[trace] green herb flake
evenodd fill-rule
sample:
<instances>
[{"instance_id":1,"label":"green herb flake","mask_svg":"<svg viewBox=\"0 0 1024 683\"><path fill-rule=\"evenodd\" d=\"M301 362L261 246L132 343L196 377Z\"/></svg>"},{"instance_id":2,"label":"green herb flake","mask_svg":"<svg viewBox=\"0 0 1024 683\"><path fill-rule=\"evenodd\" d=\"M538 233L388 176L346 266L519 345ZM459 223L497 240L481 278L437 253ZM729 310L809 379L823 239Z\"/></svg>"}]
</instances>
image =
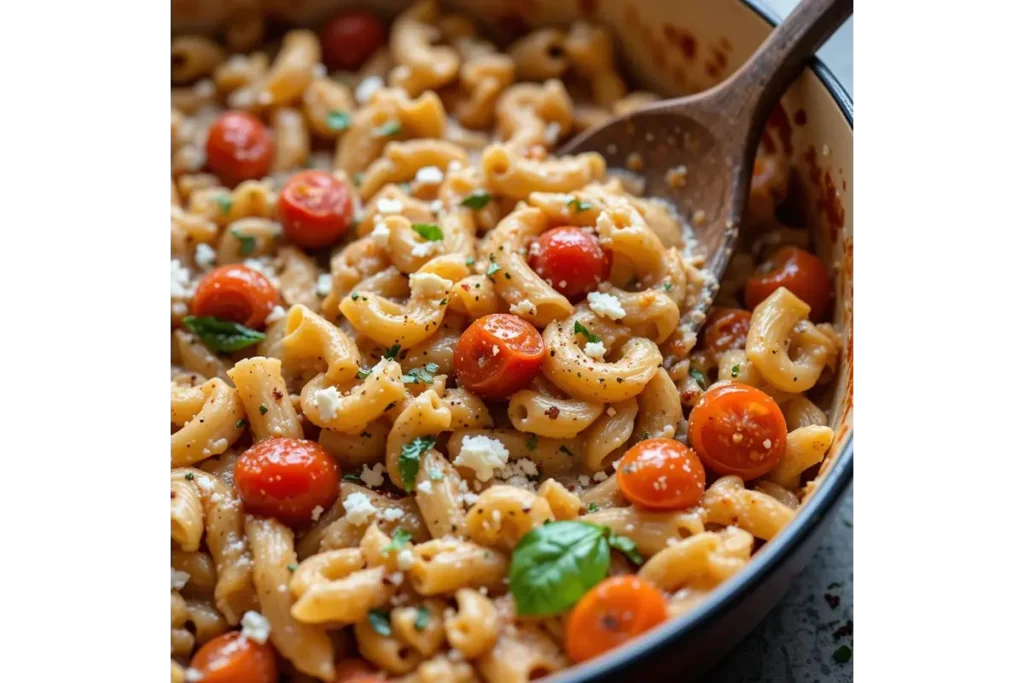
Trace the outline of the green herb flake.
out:
<instances>
[{"instance_id":1,"label":"green herb flake","mask_svg":"<svg viewBox=\"0 0 1024 683\"><path fill-rule=\"evenodd\" d=\"M353 292L350 298L354 301L358 301L359 297L359 295L357 292Z\"/></svg>"},{"instance_id":2,"label":"green herb flake","mask_svg":"<svg viewBox=\"0 0 1024 683\"><path fill-rule=\"evenodd\" d=\"M343 474L343 480L361 483L362 481L360 474L355 472L348 472Z\"/></svg>"},{"instance_id":3,"label":"green herb flake","mask_svg":"<svg viewBox=\"0 0 1024 683\"><path fill-rule=\"evenodd\" d=\"M414 627L416 631L422 631L429 625L430 613L426 607L421 605L417 610L417 614L414 623Z\"/></svg>"},{"instance_id":4,"label":"green herb flake","mask_svg":"<svg viewBox=\"0 0 1024 683\"><path fill-rule=\"evenodd\" d=\"M833 652L833 659L838 663L845 663L850 661L852 657L852 650L848 645L843 645Z\"/></svg>"},{"instance_id":5,"label":"green herb flake","mask_svg":"<svg viewBox=\"0 0 1024 683\"><path fill-rule=\"evenodd\" d=\"M398 467L403 486L406 491L411 491L418 473L423 453L431 449L435 442L434 437L415 437L410 443L402 445L398 463Z\"/></svg>"},{"instance_id":6,"label":"green herb flake","mask_svg":"<svg viewBox=\"0 0 1024 683\"><path fill-rule=\"evenodd\" d=\"M186 480L190 481L194 480L194 473L192 472L186 472L185 477Z\"/></svg>"},{"instance_id":7,"label":"green herb flake","mask_svg":"<svg viewBox=\"0 0 1024 683\"><path fill-rule=\"evenodd\" d=\"M578 199L574 197L569 200L566 205L571 208L577 213L591 209L593 205L587 202L583 202Z\"/></svg>"},{"instance_id":8,"label":"green herb flake","mask_svg":"<svg viewBox=\"0 0 1024 683\"><path fill-rule=\"evenodd\" d=\"M401 350L401 345L396 343L392 346L386 349L383 353L383 357L392 360L396 360Z\"/></svg>"},{"instance_id":9,"label":"green herb flake","mask_svg":"<svg viewBox=\"0 0 1024 683\"><path fill-rule=\"evenodd\" d=\"M689 371L689 376L693 378L697 383L702 390L706 390L708 385L707 384L707 379L703 372L695 368L691 368Z\"/></svg>"},{"instance_id":10,"label":"green herb flake","mask_svg":"<svg viewBox=\"0 0 1024 683\"><path fill-rule=\"evenodd\" d=\"M340 132L348 129L351 125L351 116L345 112L336 110L332 110L327 114L326 121L327 127L334 132Z\"/></svg>"},{"instance_id":11,"label":"green herb flake","mask_svg":"<svg viewBox=\"0 0 1024 683\"><path fill-rule=\"evenodd\" d=\"M586 509L588 514L596 512L600 510L600 506L596 503L592 502L588 504Z\"/></svg>"},{"instance_id":12,"label":"green herb flake","mask_svg":"<svg viewBox=\"0 0 1024 683\"><path fill-rule=\"evenodd\" d=\"M559 452L562 452L570 456L572 456L573 455L570 449L564 445L563 445L558 448Z\"/></svg>"},{"instance_id":13,"label":"green herb flake","mask_svg":"<svg viewBox=\"0 0 1024 683\"><path fill-rule=\"evenodd\" d=\"M268 408L263 404L262 403L259 407L259 411L261 415L265 415L268 411Z\"/></svg>"},{"instance_id":14,"label":"green herb flake","mask_svg":"<svg viewBox=\"0 0 1024 683\"><path fill-rule=\"evenodd\" d=\"M392 535L392 540L382 549L382 553L387 554L399 550L410 541L412 537L411 533L402 528L397 528Z\"/></svg>"},{"instance_id":15,"label":"green herb flake","mask_svg":"<svg viewBox=\"0 0 1024 683\"><path fill-rule=\"evenodd\" d=\"M636 544L630 537L617 535L613 532L609 532L608 541L611 548L618 550L624 554L631 562L637 565L643 564L643 556L638 552Z\"/></svg>"},{"instance_id":16,"label":"green herb flake","mask_svg":"<svg viewBox=\"0 0 1024 683\"><path fill-rule=\"evenodd\" d=\"M257 241L255 236L243 234L236 228L229 229L230 234L236 238L240 242L239 254L244 257L253 253L257 246Z\"/></svg>"},{"instance_id":17,"label":"green herb flake","mask_svg":"<svg viewBox=\"0 0 1024 683\"><path fill-rule=\"evenodd\" d=\"M244 419L239 419L235 424L236 429L241 429L245 427L246 425L246 420Z\"/></svg>"},{"instance_id":18,"label":"green herb flake","mask_svg":"<svg viewBox=\"0 0 1024 683\"><path fill-rule=\"evenodd\" d=\"M436 224L419 223L415 223L410 227L417 233L425 239L434 242L443 240L443 233L440 227Z\"/></svg>"},{"instance_id":19,"label":"green herb flake","mask_svg":"<svg viewBox=\"0 0 1024 683\"><path fill-rule=\"evenodd\" d=\"M664 284L663 282L663 287L666 292L671 291L672 287L673 286L671 282L665 282Z\"/></svg>"},{"instance_id":20,"label":"green herb flake","mask_svg":"<svg viewBox=\"0 0 1024 683\"><path fill-rule=\"evenodd\" d=\"M475 190L465 197L461 202L462 206L476 210L482 209L484 207L491 201L493 195L483 190Z\"/></svg>"},{"instance_id":21,"label":"green herb flake","mask_svg":"<svg viewBox=\"0 0 1024 683\"><path fill-rule=\"evenodd\" d=\"M384 637L390 637L392 632L389 613L381 609L371 609L368 615L368 620L373 630L380 635Z\"/></svg>"},{"instance_id":22,"label":"green herb flake","mask_svg":"<svg viewBox=\"0 0 1024 683\"><path fill-rule=\"evenodd\" d=\"M298 565L295 563L290 563L286 565L287 569L292 572L296 571Z\"/></svg>"},{"instance_id":23,"label":"green herb flake","mask_svg":"<svg viewBox=\"0 0 1024 683\"><path fill-rule=\"evenodd\" d=\"M215 200L223 214L227 214L230 213L233 203L230 195L218 195Z\"/></svg>"},{"instance_id":24,"label":"green herb flake","mask_svg":"<svg viewBox=\"0 0 1024 683\"><path fill-rule=\"evenodd\" d=\"M439 306L444 306L448 303L448 299L447 298L443 298L439 303Z\"/></svg>"},{"instance_id":25,"label":"green herb flake","mask_svg":"<svg viewBox=\"0 0 1024 683\"><path fill-rule=\"evenodd\" d=\"M396 120L390 120L373 129L371 133L372 137L377 138L394 136L400 133L402 128L400 122Z\"/></svg>"},{"instance_id":26,"label":"green herb flake","mask_svg":"<svg viewBox=\"0 0 1024 683\"><path fill-rule=\"evenodd\" d=\"M365 175L366 174L362 172L358 172L353 175L353 183L358 187L362 185Z\"/></svg>"},{"instance_id":27,"label":"green herb flake","mask_svg":"<svg viewBox=\"0 0 1024 683\"><path fill-rule=\"evenodd\" d=\"M405 384L430 384L434 379L434 375L440 367L436 363L430 362L423 367L410 370L409 373L403 374L402 379Z\"/></svg>"},{"instance_id":28,"label":"green herb flake","mask_svg":"<svg viewBox=\"0 0 1024 683\"><path fill-rule=\"evenodd\" d=\"M538 440L537 435L531 433L527 439L526 446L527 450L532 451L536 449Z\"/></svg>"},{"instance_id":29,"label":"green herb flake","mask_svg":"<svg viewBox=\"0 0 1024 683\"><path fill-rule=\"evenodd\" d=\"M592 333L583 325L577 320L574 325L574 333L583 335L587 342L594 343L598 343L602 341L598 336Z\"/></svg>"},{"instance_id":30,"label":"green herb flake","mask_svg":"<svg viewBox=\"0 0 1024 683\"><path fill-rule=\"evenodd\" d=\"M365 379L370 375L370 371L360 368L357 372L357 378L361 380Z\"/></svg>"},{"instance_id":31,"label":"green herb flake","mask_svg":"<svg viewBox=\"0 0 1024 683\"><path fill-rule=\"evenodd\" d=\"M736 364L732 367L731 371L731 375L734 379L735 378L739 377L740 371L740 364Z\"/></svg>"},{"instance_id":32,"label":"green herb flake","mask_svg":"<svg viewBox=\"0 0 1024 683\"><path fill-rule=\"evenodd\" d=\"M491 260L488 266L485 274L489 277L493 276L496 273L501 269L495 261Z\"/></svg>"},{"instance_id":33,"label":"green herb flake","mask_svg":"<svg viewBox=\"0 0 1024 683\"><path fill-rule=\"evenodd\" d=\"M476 261L474 257L467 257L465 261L465 264L469 267L473 267L471 266L475 265L475 261Z\"/></svg>"},{"instance_id":34,"label":"green herb flake","mask_svg":"<svg viewBox=\"0 0 1024 683\"><path fill-rule=\"evenodd\" d=\"M215 317L206 317L186 316L183 320L184 325L201 339L205 345L215 351L222 352L233 352L256 344L265 338L264 334L234 322L219 319Z\"/></svg>"}]
</instances>

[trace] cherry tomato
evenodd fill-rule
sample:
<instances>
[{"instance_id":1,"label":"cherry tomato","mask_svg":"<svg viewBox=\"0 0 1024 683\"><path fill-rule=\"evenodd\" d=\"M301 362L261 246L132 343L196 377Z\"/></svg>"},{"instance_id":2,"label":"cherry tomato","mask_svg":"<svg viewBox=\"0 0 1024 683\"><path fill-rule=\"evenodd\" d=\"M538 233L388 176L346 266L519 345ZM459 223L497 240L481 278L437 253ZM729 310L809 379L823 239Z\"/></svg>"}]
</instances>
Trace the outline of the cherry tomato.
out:
<instances>
[{"instance_id":1,"label":"cherry tomato","mask_svg":"<svg viewBox=\"0 0 1024 683\"><path fill-rule=\"evenodd\" d=\"M364 660L359 658L347 658L338 661L335 665L336 675L333 683L382 683L384 677L374 667Z\"/></svg>"},{"instance_id":2,"label":"cherry tomato","mask_svg":"<svg viewBox=\"0 0 1024 683\"><path fill-rule=\"evenodd\" d=\"M274 651L270 644L260 644L245 637L238 631L230 631L207 641L193 656L190 667L199 671L202 675L201 680L205 683L276 683L278 675Z\"/></svg>"},{"instance_id":3,"label":"cherry tomato","mask_svg":"<svg viewBox=\"0 0 1024 683\"><path fill-rule=\"evenodd\" d=\"M209 128L206 143L206 154L208 167L222 180L231 186L245 180L262 178L269 173L274 148L272 139L266 127L260 120L248 113L239 111L229 111L219 116Z\"/></svg>"},{"instance_id":4,"label":"cherry tomato","mask_svg":"<svg viewBox=\"0 0 1024 683\"><path fill-rule=\"evenodd\" d=\"M318 506L324 511L334 503L339 494L341 471L336 461L317 442L288 438L272 438L253 445L239 456L234 466L234 482L247 512L273 517L290 526L300 526L310 523L314 511Z\"/></svg>"},{"instance_id":5,"label":"cherry tomato","mask_svg":"<svg viewBox=\"0 0 1024 683\"><path fill-rule=\"evenodd\" d=\"M679 510L694 506L699 502L705 488L705 471L701 462L692 450L680 442L666 438L657 438L641 441L627 451L620 462L616 474L621 493L631 502L642 507L669 510Z\"/></svg>"},{"instance_id":6,"label":"cherry tomato","mask_svg":"<svg viewBox=\"0 0 1024 683\"><path fill-rule=\"evenodd\" d=\"M455 371L461 385L482 397L494 399L506 399L513 393L527 386L539 371L543 360L544 343L540 334L531 324L515 315L505 314L491 314L475 320L462 334L455 348L454 357Z\"/></svg>"},{"instance_id":7,"label":"cherry tomato","mask_svg":"<svg viewBox=\"0 0 1024 683\"><path fill-rule=\"evenodd\" d=\"M191 308L192 314L198 316L211 316L241 324L251 328L262 328L267 316L279 302L278 292L267 278L258 271L239 264L233 264L216 268L205 275L196 286Z\"/></svg>"},{"instance_id":8,"label":"cherry tomato","mask_svg":"<svg viewBox=\"0 0 1024 683\"><path fill-rule=\"evenodd\" d=\"M765 474L776 466L783 456L786 448L787 430L783 413L774 400L759 389L736 382L718 383L702 395L689 416L688 429L689 442L706 467L722 475L737 475L747 481Z\"/></svg>"},{"instance_id":9,"label":"cherry tomato","mask_svg":"<svg viewBox=\"0 0 1024 683\"><path fill-rule=\"evenodd\" d=\"M568 618L565 633L566 652L573 661L579 662L595 657L622 644L665 621L668 617L667 600L658 588L649 581L634 575L621 575L605 579L588 591L573 608Z\"/></svg>"},{"instance_id":10,"label":"cherry tomato","mask_svg":"<svg viewBox=\"0 0 1024 683\"><path fill-rule=\"evenodd\" d=\"M748 308L752 309L780 287L785 287L795 295L811 307L810 318L816 321L822 320L829 311L831 299L831 281L826 266L818 257L805 250L795 247L783 247L772 253L747 281L745 291L745 302Z\"/></svg>"},{"instance_id":11,"label":"cherry tomato","mask_svg":"<svg viewBox=\"0 0 1024 683\"><path fill-rule=\"evenodd\" d=\"M386 37L384 27L374 15L364 11L343 11L326 23L321 31L320 36L324 64L332 69L357 70L385 41Z\"/></svg>"},{"instance_id":12,"label":"cherry tomato","mask_svg":"<svg viewBox=\"0 0 1024 683\"><path fill-rule=\"evenodd\" d=\"M290 178L279 195L278 214L285 233L292 242L305 249L316 249L328 246L340 240L349 227L353 211L353 204L349 189L331 174L316 170L308 170L296 174Z\"/></svg>"},{"instance_id":13,"label":"cherry tomato","mask_svg":"<svg viewBox=\"0 0 1024 683\"><path fill-rule=\"evenodd\" d=\"M714 354L719 354L727 350L744 348L751 321L751 312L736 308L714 308L709 315L702 332L704 341L703 347Z\"/></svg>"},{"instance_id":14,"label":"cherry tomato","mask_svg":"<svg viewBox=\"0 0 1024 683\"><path fill-rule=\"evenodd\" d=\"M540 277L551 282L554 289L571 300L579 300L589 292L596 290L599 283L608 278L610 270L610 258L593 234L575 226L562 226L543 232L530 250L529 265Z\"/></svg>"}]
</instances>

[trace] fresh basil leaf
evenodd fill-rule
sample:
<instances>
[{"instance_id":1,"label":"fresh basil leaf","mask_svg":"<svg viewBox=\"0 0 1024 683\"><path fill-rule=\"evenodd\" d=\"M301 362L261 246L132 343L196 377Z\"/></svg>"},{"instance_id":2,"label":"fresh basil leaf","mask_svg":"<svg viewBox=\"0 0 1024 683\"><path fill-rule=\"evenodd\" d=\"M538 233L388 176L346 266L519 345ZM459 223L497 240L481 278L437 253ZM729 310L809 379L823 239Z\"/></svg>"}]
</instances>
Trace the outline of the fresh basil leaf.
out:
<instances>
[{"instance_id":1,"label":"fresh basil leaf","mask_svg":"<svg viewBox=\"0 0 1024 683\"><path fill-rule=\"evenodd\" d=\"M398 463L398 467L403 486L406 491L411 491L419 470L422 454L432 448L435 442L434 437L415 437L410 443L402 445Z\"/></svg>"},{"instance_id":2,"label":"fresh basil leaf","mask_svg":"<svg viewBox=\"0 0 1024 683\"><path fill-rule=\"evenodd\" d=\"M380 635L384 637L390 637L392 634L389 612L381 609L371 609L368 615L369 622L373 630Z\"/></svg>"},{"instance_id":3,"label":"fresh basil leaf","mask_svg":"<svg viewBox=\"0 0 1024 683\"><path fill-rule=\"evenodd\" d=\"M327 127L331 130L337 132L343 131L349 128L351 124L351 116L346 112L336 110L332 110L328 114L326 118Z\"/></svg>"},{"instance_id":4,"label":"fresh basil leaf","mask_svg":"<svg viewBox=\"0 0 1024 683\"><path fill-rule=\"evenodd\" d=\"M636 543L628 537L618 535L613 532L609 532L608 542L611 548L618 550L624 554L630 561L637 565L643 564L643 558L637 549Z\"/></svg>"},{"instance_id":5,"label":"fresh basil leaf","mask_svg":"<svg viewBox=\"0 0 1024 683\"><path fill-rule=\"evenodd\" d=\"M413 624L416 631L422 631L429 625L430 613L426 607L421 605L418 608L416 617Z\"/></svg>"},{"instance_id":6,"label":"fresh basil leaf","mask_svg":"<svg viewBox=\"0 0 1024 683\"><path fill-rule=\"evenodd\" d=\"M393 136L399 134L401 131L401 123L396 120L389 120L380 126L372 130L371 135L376 138Z\"/></svg>"},{"instance_id":7,"label":"fresh basil leaf","mask_svg":"<svg viewBox=\"0 0 1024 683\"><path fill-rule=\"evenodd\" d=\"M237 228L232 228L228 231L240 242L239 254L242 256L248 256L256 249L257 243L255 236L247 235L240 232Z\"/></svg>"},{"instance_id":8,"label":"fresh basil leaf","mask_svg":"<svg viewBox=\"0 0 1024 683\"><path fill-rule=\"evenodd\" d=\"M215 200L223 214L227 214L230 213L233 203L230 195L218 195Z\"/></svg>"},{"instance_id":9,"label":"fresh basil leaf","mask_svg":"<svg viewBox=\"0 0 1024 683\"><path fill-rule=\"evenodd\" d=\"M689 376L693 378L697 383L702 390L707 390L707 379L703 372L695 368L691 368L689 371Z\"/></svg>"},{"instance_id":10,"label":"fresh basil leaf","mask_svg":"<svg viewBox=\"0 0 1024 683\"><path fill-rule=\"evenodd\" d=\"M403 382L407 384L428 384L432 382L439 367L436 363L430 362L423 367L413 369L402 376Z\"/></svg>"},{"instance_id":11,"label":"fresh basil leaf","mask_svg":"<svg viewBox=\"0 0 1024 683\"><path fill-rule=\"evenodd\" d=\"M606 576L610 562L610 549L606 536L607 528L580 521L556 521L533 529L523 536L513 551L508 571L509 585L515 599L518 615L522 616L555 614L569 609L591 588Z\"/></svg>"},{"instance_id":12,"label":"fresh basil leaf","mask_svg":"<svg viewBox=\"0 0 1024 683\"><path fill-rule=\"evenodd\" d=\"M566 205L571 208L577 213L588 210L593 208L592 204L585 202L580 201L579 199L574 197L569 200Z\"/></svg>"},{"instance_id":13,"label":"fresh basil leaf","mask_svg":"<svg viewBox=\"0 0 1024 683\"><path fill-rule=\"evenodd\" d=\"M414 223L411 227L416 232L425 239L429 241L439 241L443 240L443 233L440 227L436 224Z\"/></svg>"},{"instance_id":14,"label":"fresh basil leaf","mask_svg":"<svg viewBox=\"0 0 1024 683\"><path fill-rule=\"evenodd\" d=\"M592 333L583 325L577 321L574 326L574 333L583 335L587 342L593 343L597 343L601 341L600 337Z\"/></svg>"},{"instance_id":15,"label":"fresh basil leaf","mask_svg":"<svg viewBox=\"0 0 1024 683\"><path fill-rule=\"evenodd\" d=\"M465 207L477 210L482 208L488 204L492 198L491 194L483 190L475 190L468 195L461 201L461 205Z\"/></svg>"},{"instance_id":16,"label":"fresh basil leaf","mask_svg":"<svg viewBox=\"0 0 1024 683\"><path fill-rule=\"evenodd\" d=\"M387 554L393 551L399 550L412 539L411 533L401 528L397 528L392 535L392 540L382 549L382 553Z\"/></svg>"},{"instance_id":17,"label":"fresh basil leaf","mask_svg":"<svg viewBox=\"0 0 1024 683\"><path fill-rule=\"evenodd\" d=\"M392 360L396 360L401 350L401 345L397 343L390 347L383 352L383 357Z\"/></svg>"},{"instance_id":18,"label":"fresh basil leaf","mask_svg":"<svg viewBox=\"0 0 1024 683\"><path fill-rule=\"evenodd\" d=\"M183 320L184 325L201 339L205 345L218 352L230 352L245 348L261 341L265 338L264 334L234 322L222 320L215 317L206 317L186 316Z\"/></svg>"}]
</instances>

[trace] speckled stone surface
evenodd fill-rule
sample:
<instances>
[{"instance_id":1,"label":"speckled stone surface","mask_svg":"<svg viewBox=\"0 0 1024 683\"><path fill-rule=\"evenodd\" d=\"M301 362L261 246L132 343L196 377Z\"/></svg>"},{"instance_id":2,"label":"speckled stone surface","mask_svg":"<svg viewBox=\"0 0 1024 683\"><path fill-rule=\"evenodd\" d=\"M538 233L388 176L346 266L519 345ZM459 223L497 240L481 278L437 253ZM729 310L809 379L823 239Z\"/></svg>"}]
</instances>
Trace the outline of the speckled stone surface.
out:
<instances>
[{"instance_id":1,"label":"speckled stone surface","mask_svg":"<svg viewBox=\"0 0 1024 683\"><path fill-rule=\"evenodd\" d=\"M752 683L756 682L805 683L851 683L853 679L853 662L837 663L833 655L844 645L852 648L852 635L835 633L853 619L853 491L851 487L832 523L832 527L803 572L781 601L744 641L726 656L704 679L708 683Z\"/></svg>"}]
</instances>

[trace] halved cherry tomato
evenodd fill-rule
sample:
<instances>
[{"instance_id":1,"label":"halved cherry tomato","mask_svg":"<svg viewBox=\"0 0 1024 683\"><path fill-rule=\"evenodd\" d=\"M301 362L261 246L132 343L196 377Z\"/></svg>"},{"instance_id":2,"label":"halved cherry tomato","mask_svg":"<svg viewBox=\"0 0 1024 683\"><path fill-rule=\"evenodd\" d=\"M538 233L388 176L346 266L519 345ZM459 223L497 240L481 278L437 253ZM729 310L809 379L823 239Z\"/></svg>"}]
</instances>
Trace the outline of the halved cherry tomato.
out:
<instances>
[{"instance_id":1,"label":"halved cherry tomato","mask_svg":"<svg viewBox=\"0 0 1024 683\"><path fill-rule=\"evenodd\" d=\"M240 111L229 111L217 118L208 130L206 145L207 166L222 180L231 186L245 180L262 178L269 173L274 148L273 142L265 125L258 119L250 114Z\"/></svg>"},{"instance_id":2,"label":"halved cherry tomato","mask_svg":"<svg viewBox=\"0 0 1024 683\"><path fill-rule=\"evenodd\" d=\"M702 463L692 450L680 442L666 438L655 438L641 441L629 449L619 463L616 475L620 491L631 502L642 507L670 510L680 510L697 505L705 489L705 472Z\"/></svg>"},{"instance_id":3,"label":"halved cherry tomato","mask_svg":"<svg viewBox=\"0 0 1024 683\"><path fill-rule=\"evenodd\" d=\"M566 652L572 660L579 662L595 657L622 644L665 621L668 617L667 600L658 588L649 581L634 575L622 575L605 579L588 591L573 608L568 618L565 633Z\"/></svg>"},{"instance_id":4,"label":"halved cherry tomato","mask_svg":"<svg viewBox=\"0 0 1024 683\"><path fill-rule=\"evenodd\" d=\"M320 34L320 38L324 63L331 69L357 70L385 41L385 30L381 23L374 15L364 11L343 11L325 24Z\"/></svg>"},{"instance_id":5,"label":"halved cherry tomato","mask_svg":"<svg viewBox=\"0 0 1024 683\"><path fill-rule=\"evenodd\" d=\"M751 313L743 309L733 308L713 308L702 331L704 343L702 347L714 354L719 354L727 350L744 348L751 321Z\"/></svg>"},{"instance_id":6,"label":"halved cherry tomato","mask_svg":"<svg viewBox=\"0 0 1024 683\"><path fill-rule=\"evenodd\" d=\"M234 482L247 512L273 517L290 526L301 526L311 522L314 510L319 506L324 511L333 504L339 495L341 472L337 462L317 442L288 438L271 438L254 445L240 455L234 466Z\"/></svg>"},{"instance_id":7,"label":"halved cherry tomato","mask_svg":"<svg viewBox=\"0 0 1024 683\"><path fill-rule=\"evenodd\" d=\"M293 175L284 186L279 197L278 215L285 233L292 242L305 249L316 249L328 246L338 241L348 231L353 211L353 204L349 189L331 174L316 170L308 170Z\"/></svg>"},{"instance_id":8,"label":"halved cherry tomato","mask_svg":"<svg viewBox=\"0 0 1024 683\"><path fill-rule=\"evenodd\" d=\"M476 320L463 332L455 348L454 357L455 372L461 385L484 398L506 399L513 393L527 386L539 371L543 360L544 342L539 332L529 323L515 315L505 314L491 314Z\"/></svg>"},{"instance_id":9,"label":"halved cherry tomato","mask_svg":"<svg viewBox=\"0 0 1024 683\"><path fill-rule=\"evenodd\" d=\"M258 271L239 264L233 264L216 268L205 275L198 284L195 290L191 310L192 314L198 316L211 316L241 324L251 328L262 328L268 315L279 302L278 292L267 278Z\"/></svg>"},{"instance_id":10,"label":"halved cherry tomato","mask_svg":"<svg viewBox=\"0 0 1024 683\"><path fill-rule=\"evenodd\" d=\"M831 300L831 281L826 266L818 257L805 250L793 246L781 248L771 254L765 262L761 264L747 282L745 290L745 303L751 310L780 287L785 287L795 295L811 307L810 318L816 321L822 320L828 313Z\"/></svg>"},{"instance_id":11,"label":"halved cherry tomato","mask_svg":"<svg viewBox=\"0 0 1024 683\"><path fill-rule=\"evenodd\" d=\"M723 382L715 385L702 395L689 416L688 429L689 442L706 467L722 475L737 475L747 481L765 474L776 466L785 453L787 434L785 419L777 403L768 395L754 387L736 382Z\"/></svg>"},{"instance_id":12,"label":"halved cherry tomato","mask_svg":"<svg viewBox=\"0 0 1024 683\"><path fill-rule=\"evenodd\" d=\"M241 635L240 631L230 631L208 641L195 653L189 667L198 670L204 683L276 683L278 675L274 651L270 644L261 644Z\"/></svg>"},{"instance_id":13,"label":"halved cherry tomato","mask_svg":"<svg viewBox=\"0 0 1024 683\"><path fill-rule=\"evenodd\" d=\"M542 278L549 281L554 289L573 301L579 300L589 292L596 291L598 284L609 277L610 259L608 253L602 248L594 235L580 228L572 226L562 226L544 232L530 249L529 266Z\"/></svg>"},{"instance_id":14,"label":"halved cherry tomato","mask_svg":"<svg viewBox=\"0 0 1024 683\"><path fill-rule=\"evenodd\" d=\"M379 683L384 680L383 675L374 667L366 661L360 658L346 658L336 662L335 669L336 673L333 683Z\"/></svg>"}]
</instances>

